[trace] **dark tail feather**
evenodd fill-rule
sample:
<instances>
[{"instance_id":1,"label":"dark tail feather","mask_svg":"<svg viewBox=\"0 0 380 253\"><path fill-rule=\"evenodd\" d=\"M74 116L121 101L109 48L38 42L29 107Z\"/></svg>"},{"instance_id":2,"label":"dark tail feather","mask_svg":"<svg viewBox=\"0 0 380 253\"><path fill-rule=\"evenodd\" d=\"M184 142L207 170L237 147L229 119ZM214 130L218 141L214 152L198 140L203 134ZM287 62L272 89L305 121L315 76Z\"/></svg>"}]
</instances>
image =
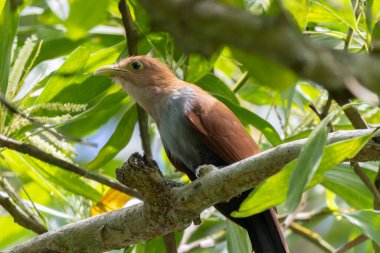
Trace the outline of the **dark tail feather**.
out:
<instances>
[{"instance_id":1,"label":"dark tail feather","mask_svg":"<svg viewBox=\"0 0 380 253\"><path fill-rule=\"evenodd\" d=\"M289 251L280 226L275 212L272 208L263 212L254 215L246 218L233 218L229 215L233 211L238 210L241 203L248 195L250 191L247 191L242 194L232 199L227 203L220 203L215 205L216 209L220 211L225 216L246 229L249 235L251 241L252 247L255 253L288 253Z\"/></svg>"}]
</instances>

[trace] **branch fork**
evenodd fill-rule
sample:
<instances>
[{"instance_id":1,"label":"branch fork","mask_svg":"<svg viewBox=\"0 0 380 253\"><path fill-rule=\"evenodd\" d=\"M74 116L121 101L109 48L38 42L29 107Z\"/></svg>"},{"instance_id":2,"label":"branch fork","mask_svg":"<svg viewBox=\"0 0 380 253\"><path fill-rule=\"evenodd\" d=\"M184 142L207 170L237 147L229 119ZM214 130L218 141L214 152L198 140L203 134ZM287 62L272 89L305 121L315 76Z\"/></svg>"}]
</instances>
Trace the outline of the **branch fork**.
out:
<instances>
[{"instance_id":1,"label":"branch fork","mask_svg":"<svg viewBox=\"0 0 380 253\"><path fill-rule=\"evenodd\" d=\"M174 194L174 188L181 187L182 184L175 182L166 180L160 170L156 162L145 157L135 152L122 167L116 170L116 176L118 181L127 186L140 192L144 202L143 206L144 216L149 223L153 223L160 227L161 230L168 226L172 226L174 224L189 224L194 220L198 220L197 217L199 214L191 212L178 212L179 202L184 201L177 198L176 194Z\"/></svg>"}]
</instances>

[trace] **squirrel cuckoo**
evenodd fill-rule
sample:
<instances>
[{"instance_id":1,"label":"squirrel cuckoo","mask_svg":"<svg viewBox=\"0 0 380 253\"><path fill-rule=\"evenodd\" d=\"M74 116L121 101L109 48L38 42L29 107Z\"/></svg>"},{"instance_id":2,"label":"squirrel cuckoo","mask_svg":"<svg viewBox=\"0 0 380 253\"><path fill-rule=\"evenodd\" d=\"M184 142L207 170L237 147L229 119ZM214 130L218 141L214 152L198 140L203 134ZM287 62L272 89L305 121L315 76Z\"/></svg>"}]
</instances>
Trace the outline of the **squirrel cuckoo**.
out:
<instances>
[{"instance_id":1,"label":"squirrel cuckoo","mask_svg":"<svg viewBox=\"0 0 380 253\"><path fill-rule=\"evenodd\" d=\"M179 170L187 174L192 181L196 179L196 168L201 165L210 164L221 167L234 163L258 153L259 149L257 145L234 114L221 102L197 86L183 81L177 78L166 65L155 59L147 56L132 56L124 59L114 65L102 67L96 71L94 75L104 75L113 77L123 88L156 122L164 148L172 164ZM231 218L231 212L238 209L241 203L248 196L249 190L225 203L216 204L215 207L224 215L246 229L249 235L254 251L258 253L272 253L289 252L274 210L270 209L246 218Z\"/></svg>"}]
</instances>

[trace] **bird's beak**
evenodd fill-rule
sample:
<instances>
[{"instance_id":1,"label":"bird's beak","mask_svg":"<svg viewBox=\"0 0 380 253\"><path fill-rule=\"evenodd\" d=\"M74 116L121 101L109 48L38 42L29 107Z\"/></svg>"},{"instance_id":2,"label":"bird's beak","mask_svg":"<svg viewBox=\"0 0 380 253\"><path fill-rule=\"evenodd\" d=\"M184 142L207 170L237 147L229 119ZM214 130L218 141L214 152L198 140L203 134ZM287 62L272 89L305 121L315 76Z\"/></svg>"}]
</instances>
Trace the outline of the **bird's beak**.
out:
<instances>
[{"instance_id":1,"label":"bird's beak","mask_svg":"<svg viewBox=\"0 0 380 253\"><path fill-rule=\"evenodd\" d=\"M114 75L122 73L127 72L126 70L118 68L117 66L113 65L107 65L109 66L104 66L96 70L94 73L95 76L114 76Z\"/></svg>"}]
</instances>

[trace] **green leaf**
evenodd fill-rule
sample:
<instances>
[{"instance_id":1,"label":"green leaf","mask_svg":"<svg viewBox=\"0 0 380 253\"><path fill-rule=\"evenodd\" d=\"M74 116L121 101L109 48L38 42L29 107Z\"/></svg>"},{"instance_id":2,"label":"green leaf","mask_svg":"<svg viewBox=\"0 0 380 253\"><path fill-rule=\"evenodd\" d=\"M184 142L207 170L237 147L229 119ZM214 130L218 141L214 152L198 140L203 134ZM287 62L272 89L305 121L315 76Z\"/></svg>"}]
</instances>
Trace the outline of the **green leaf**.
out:
<instances>
[{"instance_id":1,"label":"green leaf","mask_svg":"<svg viewBox=\"0 0 380 253\"><path fill-rule=\"evenodd\" d=\"M246 217L263 211L269 208L280 204L285 201L289 186L290 177L295 168L297 160L294 160L289 163L279 172L266 180L252 191L249 196L245 199L240 207L239 211L231 213L233 217ZM323 174L330 169L341 163L347 158L351 158L356 155L367 142L372 138L373 134L369 134L359 137L334 143L325 147L320 165L315 174L314 177L307 187L310 188L323 181Z\"/></svg>"},{"instance_id":2,"label":"green leaf","mask_svg":"<svg viewBox=\"0 0 380 253\"><path fill-rule=\"evenodd\" d=\"M314 175L320 164L327 137L327 125L331 118L332 117L326 117L312 132L307 140L305 144L302 148L293 172L292 173L290 178L289 189L287 196L286 205L288 211L293 211L298 205L301 199L304 190L310 182Z\"/></svg>"},{"instance_id":3,"label":"green leaf","mask_svg":"<svg viewBox=\"0 0 380 253\"><path fill-rule=\"evenodd\" d=\"M262 56L245 53L241 51L237 50L233 50L233 53L236 59L240 61L248 71L251 77L255 79L259 84L268 86L272 88L279 89L283 90L292 86L296 84L298 77L291 70L284 67Z\"/></svg>"},{"instance_id":4,"label":"green leaf","mask_svg":"<svg viewBox=\"0 0 380 253\"><path fill-rule=\"evenodd\" d=\"M307 0L283 0L282 2L285 8L291 13L298 25L302 32L304 30L307 24L307 17L309 1Z\"/></svg>"},{"instance_id":5,"label":"green leaf","mask_svg":"<svg viewBox=\"0 0 380 253\"><path fill-rule=\"evenodd\" d=\"M2 235L0 238L0 251L2 251L12 246L13 245L15 245L35 236L35 233L17 224L16 226L14 219L15 218L10 215L1 215L0 218L0 227L5 228L6 228L6 233L2 233Z\"/></svg>"},{"instance_id":6,"label":"green leaf","mask_svg":"<svg viewBox=\"0 0 380 253\"><path fill-rule=\"evenodd\" d=\"M36 159L31 159L35 168L37 169L40 174L44 176L47 180L57 186L61 187L67 191L83 196L90 199L94 201L98 201L102 195L96 190L87 183L83 181L79 176L71 172L66 171L62 169L40 161Z\"/></svg>"},{"instance_id":7,"label":"green leaf","mask_svg":"<svg viewBox=\"0 0 380 253\"><path fill-rule=\"evenodd\" d=\"M313 0L310 4L310 10L309 8L308 18L309 22L324 23L343 23L349 27L351 27L354 31L358 31L356 20L352 6L350 0Z\"/></svg>"},{"instance_id":8,"label":"green leaf","mask_svg":"<svg viewBox=\"0 0 380 253\"><path fill-rule=\"evenodd\" d=\"M231 5L239 8L244 9L245 5L245 1L243 0L218 0L218 2L222 2L220 3Z\"/></svg>"},{"instance_id":9,"label":"green leaf","mask_svg":"<svg viewBox=\"0 0 380 253\"><path fill-rule=\"evenodd\" d=\"M24 176L27 176L33 180L40 185L42 189L44 189L48 192L54 194L54 196L59 198L67 203L67 200L63 193L58 189L48 180L41 174L35 166L30 158L15 151L11 150L3 150L2 154L12 170Z\"/></svg>"},{"instance_id":10,"label":"green leaf","mask_svg":"<svg viewBox=\"0 0 380 253\"><path fill-rule=\"evenodd\" d=\"M275 129L270 123L251 111L242 107L238 105L233 104L229 101L225 99L222 97L216 96L217 98L229 107L240 120L243 124L247 125L247 124L251 125L260 131L267 139L270 143L274 146L280 145L282 142L281 138Z\"/></svg>"},{"instance_id":11,"label":"green leaf","mask_svg":"<svg viewBox=\"0 0 380 253\"><path fill-rule=\"evenodd\" d=\"M282 103L281 98L277 92L269 87L258 84L256 83L254 79L250 78L247 81L238 92L239 97L253 104L258 105L272 105L282 106Z\"/></svg>"},{"instance_id":12,"label":"green leaf","mask_svg":"<svg viewBox=\"0 0 380 253\"><path fill-rule=\"evenodd\" d=\"M241 253L251 253L252 251L251 243L250 242L249 237L246 230L240 226L233 222L229 220L227 220L227 246L228 252Z\"/></svg>"},{"instance_id":13,"label":"green leaf","mask_svg":"<svg viewBox=\"0 0 380 253\"><path fill-rule=\"evenodd\" d=\"M107 142L102 148L99 152L95 159L90 162L86 167L86 169L91 170L95 170L100 168L107 163L113 158L128 144L130 139L132 136L133 132L137 119L137 113L136 106L131 106L128 110L124 115L118 124L114 132L110 138Z\"/></svg>"},{"instance_id":14,"label":"green leaf","mask_svg":"<svg viewBox=\"0 0 380 253\"><path fill-rule=\"evenodd\" d=\"M213 75L205 75L203 78L196 82L197 85L211 94L215 96L223 97L227 99L233 103L238 105L239 104L239 100L236 96L227 85L215 76Z\"/></svg>"},{"instance_id":15,"label":"green leaf","mask_svg":"<svg viewBox=\"0 0 380 253\"><path fill-rule=\"evenodd\" d=\"M102 22L106 19L107 15L106 11L108 6L109 0L96 1L96 5L93 0L73 0L70 6L70 13L65 23L67 30L67 34L70 38L74 39L78 39L85 36L87 31L91 28Z\"/></svg>"},{"instance_id":16,"label":"green leaf","mask_svg":"<svg viewBox=\"0 0 380 253\"><path fill-rule=\"evenodd\" d=\"M123 41L113 46L96 52L91 54L85 67L83 71L91 73L93 72L100 67L111 64L115 63L118 57L125 47L125 42Z\"/></svg>"},{"instance_id":17,"label":"green leaf","mask_svg":"<svg viewBox=\"0 0 380 253\"><path fill-rule=\"evenodd\" d=\"M370 32L371 34L379 17L380 13L380 1L378 0L368 0L366 5L365 8L366 16L366 20L367 26Z\"/></svg>"},{"instance_id":18,"label":"green leaf","mask_svg":"<svg viewBox=\"0 0 380 253\"><path fill-rule=\"evenodd\" d=\"M87 49L83 47L78 47L67 59L61 67L57 71L49 80L41 94L35 103L45 103L51 100L55 96L60 93L63 89L79 81L75 79L81 74L83 69L86 64L89 57L89 53Z\"/></svg>"},{"instance_id":19,"label":"green leaf","mask_svg":"<svg viewBox=\"0 0 380 253\"><path fill-rule=\"evenodd\" d=\"M85 136L89 134L94 131L107 122L123 108L127 104L131 103L130 98L126 94L120 87L116 86L112 86L103 93L100 97L99 101L93 106L84 112L75 116L66 122L60 129L72 136L80 137Z\"/></svg>"},{"instance_id":20,"label":"green leaf","mask_svg":"<svg viewBox=\"0 0 380 253\"><path fill-rule=\"evenodd\" d=\"M352 207L356 209L364 209L373 207L373 195L356 174L350 166L346 165L339 165L324 174L323 178L322 185L336 194ZM365 170L368 175L369 171Z\"/></svg>"},{"instance_id":21,"label":"green leaf","mask_svg":"<svg viewBox=\"0 0 380 253\"><path fill-rule=\"evenodd\" d=\"M380 211L370 210L361 210L359 211L347 213L341 213L344 217L348 219L351 223L359 227L364 233L366 235L374 241L380 246Z\"/></svg>"},{"instance_id":22,"label":"green leaf","mask_svg":"<svg viewBox=\"0 0 380 253\"><path fill-rule=\"evenodd\" d=\"M186 81L191 83L195 83L196 82L208 73L213 68L214 64L218 57L220 53L215 53L212 57L211 59L207 59L202 56L197 54L189 56L189 60Z\"/></svg>"},{"instance_id":23,"label":"green leaf","mask_svg":"<svg viewBox=\"0 0 380 253\"><path fill-rule=\"evenodd\" d=\"M18 24L18 15L17 10L12 10L11 5L11 0L6 0L3 4L2 11L0 17L0 93L5 94L8 82L8 79L10 71L10 64L11 52L14 39L16 31Z\"/></svg>"}]
</instances>

